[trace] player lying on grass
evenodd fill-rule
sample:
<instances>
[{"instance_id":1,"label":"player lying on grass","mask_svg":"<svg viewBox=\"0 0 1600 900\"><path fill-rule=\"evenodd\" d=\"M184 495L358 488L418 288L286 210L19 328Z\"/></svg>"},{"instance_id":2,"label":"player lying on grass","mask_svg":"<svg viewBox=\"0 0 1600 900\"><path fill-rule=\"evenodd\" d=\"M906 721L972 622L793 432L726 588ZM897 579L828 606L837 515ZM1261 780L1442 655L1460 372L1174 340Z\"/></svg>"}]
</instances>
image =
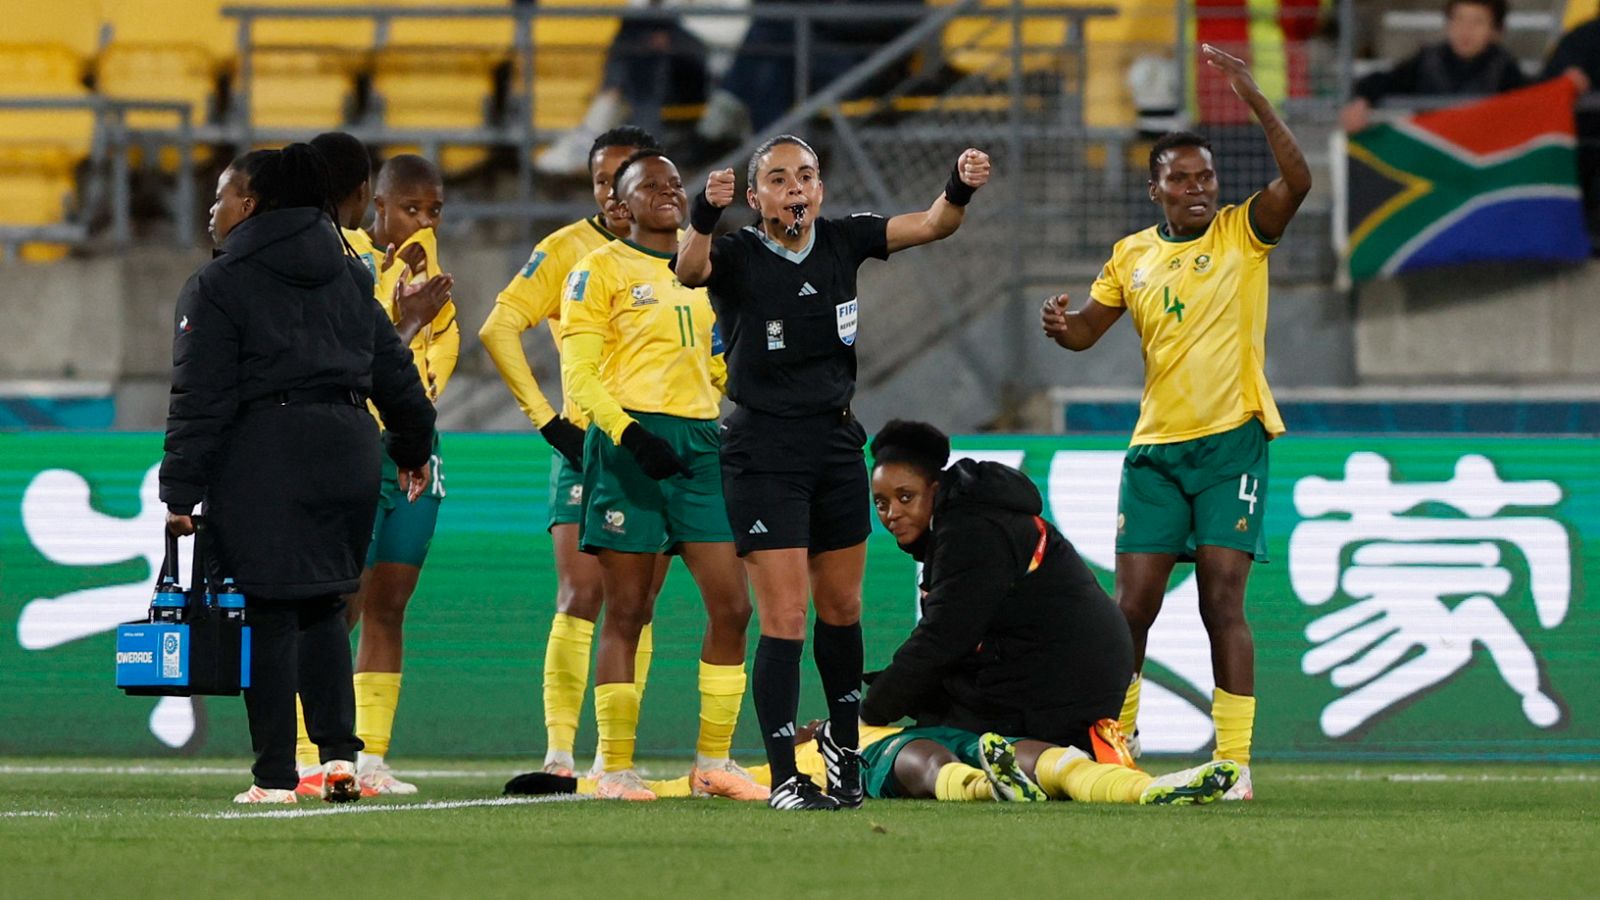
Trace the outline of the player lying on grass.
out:
<instances>
[{"instance_id":1,"label":"player lying on grass","mask_svg":"<svg viewBox=\"0 0 1600 900\"><path fill-rule=\"evenodd\" d=\"M1233 764L1213 762L1156 778L1118 762L1097 761L1081 750L1032 740L1013 742L995 733L979 734L941 727L861 726L864 788L868 798L1019 802L1050 800L1158 805L1194 805L1218 799L1234 782L1239 772ZM505 787L506 794L596 794L597 780L565 777L537 772L514 777ZM797 730L794 753L799 773L821 780L826 765L816 737L826 723L815 721ZM690 779L645 782L658 797L690 797ZM767 765L751 768L751 775L765 784L771 776Z\"/></svg>"}]
</instances>

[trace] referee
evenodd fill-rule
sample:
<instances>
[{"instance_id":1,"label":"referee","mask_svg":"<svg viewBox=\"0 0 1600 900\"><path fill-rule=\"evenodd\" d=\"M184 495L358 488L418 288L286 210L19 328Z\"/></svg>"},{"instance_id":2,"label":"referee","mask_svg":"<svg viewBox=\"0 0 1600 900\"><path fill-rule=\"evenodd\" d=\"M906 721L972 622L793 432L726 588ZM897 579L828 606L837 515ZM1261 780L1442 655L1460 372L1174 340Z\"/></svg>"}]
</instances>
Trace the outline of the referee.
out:
<instances>
[{"instance_id":1,"label":"referee","mask_svg":"<svg viewBox=\"0 0 1600 900\"><path fill-rule=\"evenodd\" d=\"M691 206L689 230L674 261L675 272L687 287L706 286L727 346L728 395L737 407L722 424L721 466L729 522L754 589L762 628L751 679L754 702L772 772L772 808L821 810L860 806L862 798L857 727L863 655L860 616L866 540L870 532L870 499L862 449L867 435L848 408L855 389L858 322L856 271L863 261L948 237L962 224L966 204L991 175L988 155L972 148L962 152L941 195L926 211L887 218L866 213L835 221L820 216L824 192L817 154L804 140L787 133L764 142L748 162L746 202L760 214L759 224L711 240L718 218L734 197L735 175L731 168L713 173ZM793 743L808 600L817 609L814 656L829 706L830 726L822 732L829 796L795 769Z\"/></svg>"}]
</instances>

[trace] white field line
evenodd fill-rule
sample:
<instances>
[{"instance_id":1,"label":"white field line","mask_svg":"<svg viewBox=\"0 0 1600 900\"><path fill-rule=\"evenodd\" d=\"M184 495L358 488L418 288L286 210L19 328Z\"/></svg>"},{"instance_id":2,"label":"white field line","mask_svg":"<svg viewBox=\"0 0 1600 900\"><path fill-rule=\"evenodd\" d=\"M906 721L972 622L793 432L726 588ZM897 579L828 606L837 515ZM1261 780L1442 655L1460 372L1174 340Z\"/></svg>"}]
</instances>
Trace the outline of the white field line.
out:
<instances>
[{"instance_id":1,"label":"white field line","mask_svg":"<svg viewBox=\"0 0 1600 900\"><path fill-rule=\"evenodd\" d=\"M1415 773L1374 773L1355 772L1351 773L1291 773L1280 775L1268 775L1263 781L1322 782L1387 782L1494 783L1545 783L1600 782L1600 773L1570 773L1543 775L1525 774L1464 774L1419 772Z\"/></svg>"},{"instance_id":2,"label":"white field line","mask_svg":"<svg viewBox=\"0 0 1600 900\"><path fill-rule=\"evenodd\" d=\"M245 766L173 766L143 765L125 766L103 765L12 765L0 764L0 775L106 775L129 776L224 776L249 777L249 769ZM403 770L406 777L436 778L441 779L482 777L486 778L509 777L527 769L504 768L500 769L477 769Z\"/></svg>"},{"instance_id":3,"label":"white field line","mask_svg":"<svg viewBox=\"0 0 1600 900\"><path fill-rule=\"evenodd\" d=\"M52 818L58 816L58 813L53 811L33 810L17 810L13 811L0 811L0 818Z\"/></svg>"},{"instance_id":4,"label":"white field line","mask_svg":"<svg viewBox=\"0 0 1600 900\"><path fill-rule=\"evenodd\" d=\"M205 819L235 820L244 819L286 819L335 815L390 813L408 811L443 810L482 807L522 806L534 804L587 801L595 798L585 795L552 795L539 797L503 797L486 799L376 805L350 805L328 806L306 809L279 809L255 811L233 811L197 814L191 817Z\"/></svg>"}]
</instances>

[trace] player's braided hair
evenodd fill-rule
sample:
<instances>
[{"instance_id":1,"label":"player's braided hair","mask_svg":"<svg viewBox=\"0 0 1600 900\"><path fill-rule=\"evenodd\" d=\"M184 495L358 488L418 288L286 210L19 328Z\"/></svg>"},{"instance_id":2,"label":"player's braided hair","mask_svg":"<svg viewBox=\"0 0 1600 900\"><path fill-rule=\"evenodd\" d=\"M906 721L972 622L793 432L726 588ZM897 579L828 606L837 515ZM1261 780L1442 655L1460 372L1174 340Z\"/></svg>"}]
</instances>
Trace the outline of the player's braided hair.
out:
<instances>
[{"instance_id":1,"label":"player's braided hair","mask_svg":"<svg viewBox=\"0 0 1600 900\"><path fill-rule=\"evenodd\" d=\"M587 159L590 175L594 174L594 156L609 147L631 147L637 150L662 150L660 142L651 132L637 126L623 125L604 132L593 141Z\"/></svg>"},{"instance_id":2,"label":"player's braided hair","mask_svg":"<svg viewBox=\"0 0 1600 900\"><path fill-rule=\"evenodd\" d=\"M1211 152L1213 147L1206 138L1192 131L1174 131L1162 135L1152 146L1148 158L1149 176L1152 183L1159 180L1159 169L1163 156L1171 150L1184 147L1196 147Z\"/></svg>"},{"instance_id":3,"label":"player's braided hair","mask_svg":"<svg viewBox=\"0 0 1600 900\"><path fill-rule=\"evenodd\" d=\"M776 147L785 144L797 146L809 153L820 162L820 158L814 149L803 139L793 134L785 133L770 138L757 147L753 153L747 167L747 185L754 187L762 160Z\"/></svg>"},{"instance_id":4,"label":"player's braided hair","mask_svg":"<svg viewBox=\"0 0 1600 900\"><path fill-rule=\"evenodd\" d=\"M259 150L244 154L229 166L246 177L249 191L257 200L254 214L288 208L309 207L319 210L336 219L327 163L319 151L309 144L297 141L279 150Z\"/></svg>"},{"instance_id":5,"label":"player's braided hair","mask_svg":"<svg viewBox=\"0 0 1600 900\"><path fill-rule=\"evenodd\" d=\"M323 156L328 168L331 193L336 203L347 199L370 180L372 169L370 153L360 140L345 132L325 132L311 139L310 144Z\"/></svg>"},{"instance_id":6,"label":"player's braided hair","mask_svg":"<svg viewBox=\"0 0 1600 900\"><path fill-rule=\"evenodd\" d=\"M932 425L924 422L895 419L883 426L871 442L870 449L875 466L890 463L899 463L911 466L929 480L933 480L948 464L951 448L948 436Z\"/></svg>"}]
</instances>

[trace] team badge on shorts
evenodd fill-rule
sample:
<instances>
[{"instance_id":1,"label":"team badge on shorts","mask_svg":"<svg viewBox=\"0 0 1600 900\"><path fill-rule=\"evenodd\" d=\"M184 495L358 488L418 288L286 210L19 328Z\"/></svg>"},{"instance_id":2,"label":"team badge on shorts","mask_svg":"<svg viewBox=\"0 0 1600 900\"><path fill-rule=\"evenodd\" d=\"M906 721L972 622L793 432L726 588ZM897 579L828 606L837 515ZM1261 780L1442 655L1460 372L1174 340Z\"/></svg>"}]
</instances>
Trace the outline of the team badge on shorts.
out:
<instances>
[{"instance_id":1,"label":"team badge on shorts","mask_svg":"<svg viewBox=\"0 0 1600 900\"><path fill-rule=\"evenodd\" d=\"M858 302L855 298L851 301L836 305L836 320L838 336L843 344L851 347L855 342L858 324Z\"/></svg>"},{"instance_id":2,"label":"team badge on shorts","mask_svg":"<svg viewBox=\"0 0 1600 900\"><path fill-rule=\"evenodd\" d=\"M580 484L570 486L568 494L567 505L572 506L581 506L583 497L583 486Z\"/></svg>"},{"instance_id":3,"label":"team badge on shorts","mask_svg":"<svg viewBox=\"0 0 1600 900\"><path fill-rule=\"evenodd\" d=\"M785 349L784 324L782 320L768 320L766 324L767 350Z\"/></svg>"},{"instance_id":4,"label":"team badge on shorts","mask_svg":"<svg viewBox=\"0 0 1600 900\"><path fill-rule=\"evenodd\" d=\"M604 526L605 530L618 534L625 534L625 515L623 511L615 509L608 509L604 515Z\"/></svg>"}]
</instances>

